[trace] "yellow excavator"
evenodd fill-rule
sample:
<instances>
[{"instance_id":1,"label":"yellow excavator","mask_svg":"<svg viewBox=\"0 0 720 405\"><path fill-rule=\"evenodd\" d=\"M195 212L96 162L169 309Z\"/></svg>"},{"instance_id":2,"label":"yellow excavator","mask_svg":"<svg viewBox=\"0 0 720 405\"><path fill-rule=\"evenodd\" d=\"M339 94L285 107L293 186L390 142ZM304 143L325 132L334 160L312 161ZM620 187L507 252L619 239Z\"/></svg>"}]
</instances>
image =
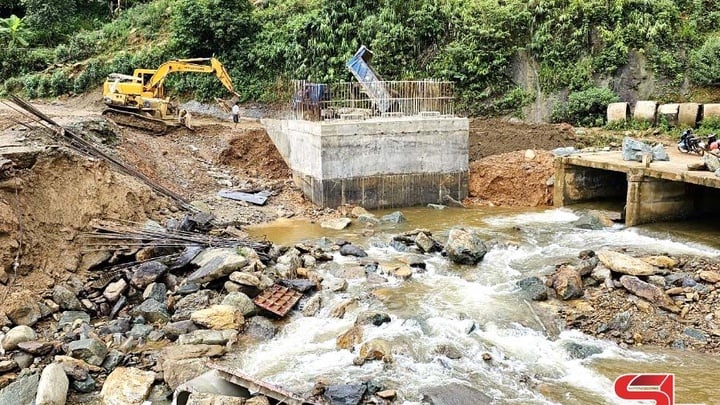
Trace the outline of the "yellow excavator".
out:
<instances>
[{"instance_id":1,"label":"yellow excavator","mask_svg":"<svg viewBox=\"0 0 720 405\"><path fill-rule=\"evenodd\" d=\"M184 126L190 127L188 112L177 108L165 94L164 82L169 74L175 72L187 72L214 73L226 88L234 95L233 102L239 98L239 94L235 91L230 76L222 64L215 58L174 59L163 63L156 69L135 69L132 75L111 73L106 80L103 87L103 100L107 107L103 115L118 124L150 131L157 134L164 134L169 127ZM227 103L220 103L224 109L228 110Z\"/></svg>"}]
</instances>

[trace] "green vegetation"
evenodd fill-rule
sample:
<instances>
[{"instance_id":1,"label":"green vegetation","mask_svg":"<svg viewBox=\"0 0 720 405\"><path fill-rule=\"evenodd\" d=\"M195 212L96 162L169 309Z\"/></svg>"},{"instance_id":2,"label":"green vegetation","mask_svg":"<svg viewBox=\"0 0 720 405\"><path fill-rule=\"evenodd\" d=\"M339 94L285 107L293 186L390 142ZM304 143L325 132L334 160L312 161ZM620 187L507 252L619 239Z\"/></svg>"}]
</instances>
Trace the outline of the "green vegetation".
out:
<instances>
[{"instance_id":1,"label":"green vegetation","mask_svg":"<svg viewBox=\"0 0 720 405\"><path fill-rule=\"evenodd\" d=\"M247 0L127 0L121 10L109 10L107 3L87 0L0 0L0 84L0 92L22 92L29 97L46 97L83 92L100 84L109 72L131 73L135 67L152 68L171 58L216 56L226 65L245 100L274 101L285 96L284 90L292 78L329 82L352 80L344 65L361 44L374 51L373 67L388 81L432 77L454 81L459 110L474 114L518 114L541 93L557 97L552 119L580 125L603 125L605 104L617 99L607 83L614 83L630 60L641 60L659 82L657 99L671 99L687 79L695 86L714 86L720 82L720 2L701 0L415 0L267 0L254 5ZM173 75L167 80L171 94L208 99L225 93L221 85L209 75ZM519 87L518 77L533 77L538 85L531 89Z\"/></svg>"}]
</instances>

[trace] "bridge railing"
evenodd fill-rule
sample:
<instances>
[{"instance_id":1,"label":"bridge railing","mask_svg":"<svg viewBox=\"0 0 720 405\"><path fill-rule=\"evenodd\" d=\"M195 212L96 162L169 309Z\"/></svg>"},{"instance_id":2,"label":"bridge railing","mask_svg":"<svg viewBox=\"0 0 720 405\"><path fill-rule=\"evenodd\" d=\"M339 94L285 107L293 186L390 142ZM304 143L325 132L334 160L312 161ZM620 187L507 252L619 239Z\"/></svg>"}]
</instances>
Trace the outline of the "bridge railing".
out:
<instances>
[{"instance_id":1,"label":"bridge railing","mask_svg":"<svg viewBox=\"0 0 720 405\"><path fill-rule=\"evenodd\" d=\"M293 92L291 108L295 119L316 121L323 120L345 119L360 120L375 117L430 116L454 116L454 86L452 82L433 80L405 81L378 81L362 84L355 82L331 83L314 83L297 79L293 84Z\"/></svg>"}]
</instances>

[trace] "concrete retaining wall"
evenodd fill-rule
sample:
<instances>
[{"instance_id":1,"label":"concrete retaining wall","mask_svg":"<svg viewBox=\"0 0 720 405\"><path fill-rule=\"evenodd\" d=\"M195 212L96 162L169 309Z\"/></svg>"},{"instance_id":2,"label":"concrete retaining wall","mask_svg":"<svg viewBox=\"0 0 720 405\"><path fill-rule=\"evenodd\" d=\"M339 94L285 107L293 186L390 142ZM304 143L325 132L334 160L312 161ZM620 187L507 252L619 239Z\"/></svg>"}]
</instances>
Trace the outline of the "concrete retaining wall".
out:
<instances>
[{"instance_id":1,"label":"concrete retaining wall","mask_svg":"<svg viewBox=\"0 0 720 405\"><path fill-rule=\"evenodd\" d=\"M270 137L293 172L295 181L309 199L324 207L333 207L343 204L357 204L367 208L394 207L443 202L446 195L459 200L467 197L468 153L468 140L469 124L467 119L451 117L395 117L355 121L327 121L315 122L296 120L262 120Z\"/></svg>"}]
</instances>

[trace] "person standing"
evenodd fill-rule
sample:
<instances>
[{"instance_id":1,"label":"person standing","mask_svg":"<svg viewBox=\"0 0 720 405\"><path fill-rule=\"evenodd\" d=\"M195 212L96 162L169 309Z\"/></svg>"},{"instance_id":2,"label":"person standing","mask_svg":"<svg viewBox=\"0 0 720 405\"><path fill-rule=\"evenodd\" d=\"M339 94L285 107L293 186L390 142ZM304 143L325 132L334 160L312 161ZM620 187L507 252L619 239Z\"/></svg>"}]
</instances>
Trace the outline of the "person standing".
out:
<instances>
[{"instance_id":1,"label":"person standing","mask_svg":"<svg viewBox=\"0 0 720 405\"><path fill-rule=\"evenodd\" d=\"M235 103L232 108L232 117L234 124L234 128L236 128L239 121L239 115L240 111L239 102L235 102Z\"/></svg>"}]
</instances>

